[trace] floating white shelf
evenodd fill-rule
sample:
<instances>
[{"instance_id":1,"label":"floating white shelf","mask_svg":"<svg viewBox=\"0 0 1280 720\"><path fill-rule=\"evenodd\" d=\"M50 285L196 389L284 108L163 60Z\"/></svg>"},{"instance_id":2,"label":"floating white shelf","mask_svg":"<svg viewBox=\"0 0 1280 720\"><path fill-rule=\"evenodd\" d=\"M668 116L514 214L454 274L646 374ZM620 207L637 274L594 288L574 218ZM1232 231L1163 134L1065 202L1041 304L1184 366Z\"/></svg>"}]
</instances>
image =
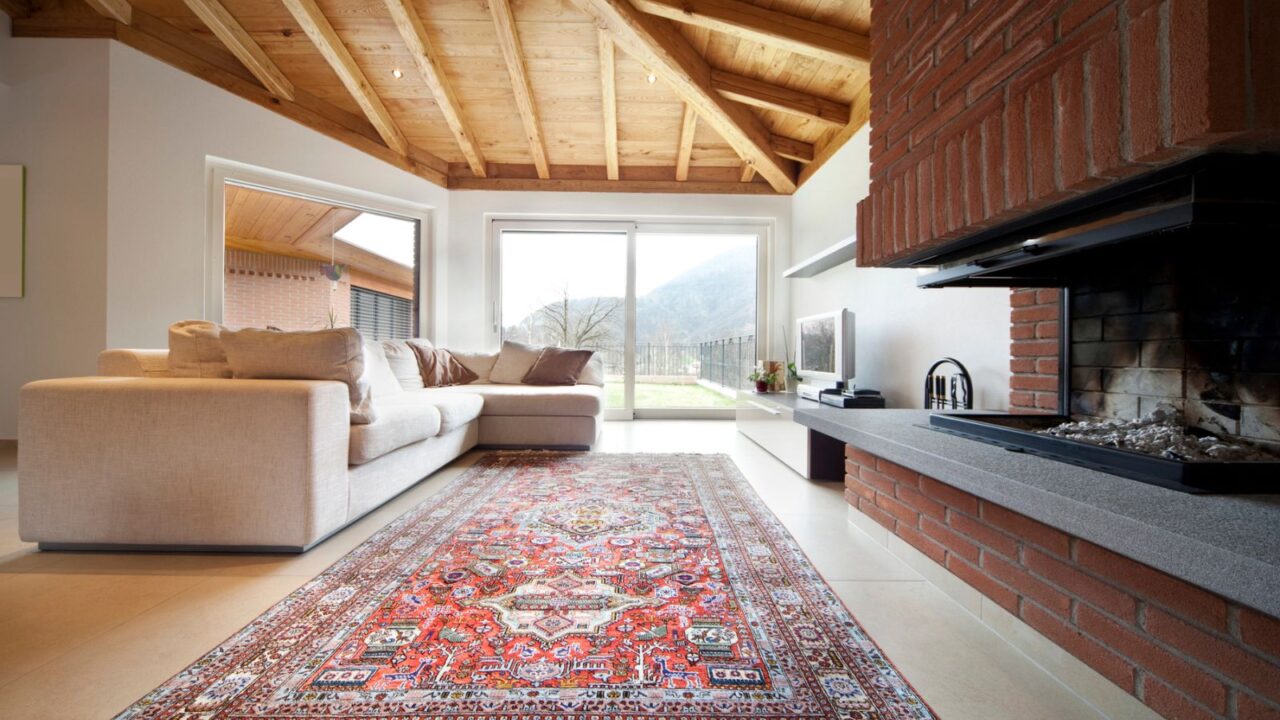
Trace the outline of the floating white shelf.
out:
<instances>
[{"instance_id":1,"label":"floating white shelf","mask_svg":"<svg viewBox=\"0 0 1280 720\"><path fill-rule=\"evenodd\" d=\"M856 259L856 236L852 236L831 245L818 253L785 270L783 276L789 278L808 278L830 269L837 265Z\"/></svg>"}]
</instances>

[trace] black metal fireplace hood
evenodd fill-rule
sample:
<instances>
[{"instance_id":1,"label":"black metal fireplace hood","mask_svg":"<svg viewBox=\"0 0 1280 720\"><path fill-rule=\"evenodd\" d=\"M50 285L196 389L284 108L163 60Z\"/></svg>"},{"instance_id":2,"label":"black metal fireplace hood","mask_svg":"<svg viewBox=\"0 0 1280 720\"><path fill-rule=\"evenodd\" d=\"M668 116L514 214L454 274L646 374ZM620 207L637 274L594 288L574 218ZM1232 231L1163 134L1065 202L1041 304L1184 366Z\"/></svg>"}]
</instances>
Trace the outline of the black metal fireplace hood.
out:
<instances>
[{"instance_id":1,"label":"black metal fireplace hood","mask_svg":"<svg viewBox=\"0 0 1280 720\"><path fill-rule=\"evenodd\" d=\"M1212 230L1210 237L1263 244L1243 251L1242 257L1257 255L1259 260L1274 251L1269 244L1280 239L1280 154L1210 153L1144 174L894 262L894 266L936 267L934 271L917 279L920 287L977 286L1008 287L1055 287L1068 285L1073 272L1087 265L1092 254L1127 241L1167 233Z\"/></svg>"}]
</instances>

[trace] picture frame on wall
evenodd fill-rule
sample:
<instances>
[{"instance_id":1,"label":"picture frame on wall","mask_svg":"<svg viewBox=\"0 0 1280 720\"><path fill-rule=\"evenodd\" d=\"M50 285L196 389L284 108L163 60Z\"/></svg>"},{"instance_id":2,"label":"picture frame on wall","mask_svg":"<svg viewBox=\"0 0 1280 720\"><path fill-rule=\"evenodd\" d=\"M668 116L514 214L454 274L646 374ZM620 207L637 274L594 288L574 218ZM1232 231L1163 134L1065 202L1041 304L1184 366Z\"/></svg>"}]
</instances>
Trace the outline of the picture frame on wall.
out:
<instances>
[{"instance_id":1,"label":"picture frame on wall","mask_svg":"<svg viewBox=\"0 0 1280 720\"><path fill-rule=\"evenodd\" d=\"M0 298L20 298L25 295L25 167L21 165L0 165Z\"/></svg>"}]
</instances>

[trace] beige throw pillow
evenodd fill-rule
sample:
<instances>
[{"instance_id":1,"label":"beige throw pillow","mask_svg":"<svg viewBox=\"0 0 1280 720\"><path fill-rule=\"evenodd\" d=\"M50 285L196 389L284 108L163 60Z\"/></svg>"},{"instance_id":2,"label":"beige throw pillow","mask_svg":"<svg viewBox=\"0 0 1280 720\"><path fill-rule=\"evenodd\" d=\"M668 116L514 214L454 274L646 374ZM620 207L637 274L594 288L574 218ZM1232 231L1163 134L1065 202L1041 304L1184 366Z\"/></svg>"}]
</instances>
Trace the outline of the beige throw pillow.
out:
<instances>
[{"instance_id":1,"label":"beige throw pillow","mask_svg":"<svg viewBox=\"0 0 1280 720\"><path fill-rule=\"evenodd\" d=\"M543 349L539 346L534 346L511 341L504 341L490 375L490 382L504 384L521 384L529 371L537 361Z\"/></svg>"},{"instance_id":2,"label":"beige throw pillow","mask_svg":"<svg viewBox=\"0 0 1280 720\"><path fill-rule=\"evenodd\" d=\"M168 330L169 355L168 360L170 377L195 378L232 378L220 335L227 330L217 323L201 320L184 320L172 324Z\"/></svg>"},{"instance_id":3,"label":"beige throw pillow","mask_svg":"<svg viewBox=\"0 0 1280 720\"><path fill-rule=\"evenodd\" d=\"M477 375L476 383L490 383L492 371L496 362L498 355L494 353L451 351L452 356L467 369Z\"/></svg>"},{"instance_id":4,"label":"beige throw pillow","mask_svg":"<svg viewBox=\"0 0 1280 720\"><path fill-rule=\"evenodd\" d=\"M351 327L314 331L284 332L250 329L224 332L221 336L233 378L330 380L344 382L348 387L351 406L351 423L366 424L375 420L371 404L368 380L364 376L364 354L360 333Z\"/></svg>"},{"instance_id":5,"label":"beige throw pillow","mask_svg":"<svg viewBox=\"0 0 1280 720\"><path fill-rule=\"evenodd\" d=\"M595 354L587 364L578 377L577 383L603 387L605 384L604 363L601 355Z\"/></svg>"},{"instance_id":6,"label":"beige throw pillow","mask_svg":"<svg viewBox=\"0 0 1280 720\"><path fill-rule=\"evenodd\" d=\"M365 341L364 346L364 376L368 381L370 387L372 400L376 401L400 394L404 391L390 366L382 344L375 341Z\"/></svg>"},{"instance_id":7,"label":"beige throw pillow","mask_svg":"<svg viewBox=\"0 0 1280 720\"><path fill-rule=\"evenodd\" d=\"M402 388L406 390L423 389L423 384L417 355L404 340L388 340L381 343L388 365Z\"/></svg>"},{"instance_id":8,"label":"beige throw pillow","mask_svg":"<svg viewBox=\"0 0 1280 720\"><path fill-rule=\"evenodd\" d=\"M534 365L523 378L523 384L564 386L576 384L580 375L594 353L590 350L573 350L555 347L548 347L543 349Z\"/></svg>"}]
</instances>

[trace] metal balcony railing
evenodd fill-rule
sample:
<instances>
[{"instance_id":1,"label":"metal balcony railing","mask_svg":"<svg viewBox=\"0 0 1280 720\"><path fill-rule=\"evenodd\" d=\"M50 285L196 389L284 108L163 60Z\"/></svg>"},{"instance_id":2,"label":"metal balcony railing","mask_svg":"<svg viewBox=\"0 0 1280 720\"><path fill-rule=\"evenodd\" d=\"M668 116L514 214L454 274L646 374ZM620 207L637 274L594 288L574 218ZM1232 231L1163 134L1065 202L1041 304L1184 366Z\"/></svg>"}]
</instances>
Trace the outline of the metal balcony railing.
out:
<instances>
[{"instance_id":1,"label":"metal balcony railing","mask_svg":"<svg viewBox=\"0 0 1280 720\"><path fill-rule=\"evenodd\" d=\"M755 366L756 349L754 334L685 344L657 343L639 343L635 349L635 371L638 378L650 378L657 382L662 378L695 378L730 388L749 388L752 384L746 379ZM591 348L603 356L606 374L618 376L625 372L625 347L609 345Z\"/></svg>"}]
</instances>

